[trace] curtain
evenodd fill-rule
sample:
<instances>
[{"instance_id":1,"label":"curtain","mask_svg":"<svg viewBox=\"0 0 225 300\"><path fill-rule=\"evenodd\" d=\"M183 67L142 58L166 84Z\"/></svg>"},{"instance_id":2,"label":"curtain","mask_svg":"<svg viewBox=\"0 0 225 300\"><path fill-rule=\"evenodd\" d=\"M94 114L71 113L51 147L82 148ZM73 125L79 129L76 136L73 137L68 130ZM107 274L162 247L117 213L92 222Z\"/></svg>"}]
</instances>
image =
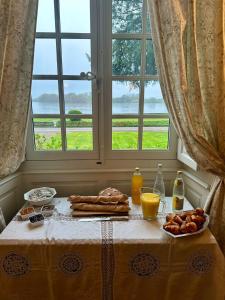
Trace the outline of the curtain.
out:
<instances>
[{"instance_id":1,"label":"curtain","mask_svg":"<svg viewBox=\"0 0 225 300\"><path fill-rule=\"evenodd\" d=\"M218 176L206 203L206 208L210 215L210 227L225 255L225 61L224 40L225 0L148 0L154 47L162 92L172 121L189 154L198 164L203 169Z\"/></svg>"},{"instance_id":2,"label":"curtain","mask_svg":"<svg viewBox=\"0 0 225 300\"><path fill-rule=\"evenodd\" d=\"M32 69L33 53L35 33L35 28L37 8L37 0L0 0L0 178L12 173L16 171L25 157L25 146L26 128L29 104Z\"/></svg>"}]
</instances>

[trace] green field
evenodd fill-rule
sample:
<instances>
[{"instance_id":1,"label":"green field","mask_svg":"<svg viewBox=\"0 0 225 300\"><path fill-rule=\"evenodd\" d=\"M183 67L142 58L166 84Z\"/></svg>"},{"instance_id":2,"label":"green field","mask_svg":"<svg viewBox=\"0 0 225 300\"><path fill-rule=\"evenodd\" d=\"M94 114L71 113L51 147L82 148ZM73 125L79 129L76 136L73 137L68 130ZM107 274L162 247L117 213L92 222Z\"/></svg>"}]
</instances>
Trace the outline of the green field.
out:
<instances>
[{"instance_id":1,"label":"green field","mask_svg":"<svg viewBox=\"0 0 225 300\"><path fill-rule=\"evenodd\" d=\"M67 134L67 150L93 150L92 133L90 132L71 132ZM113 132L112 137L112 150L137 150L137 146L138 134L135 132ZM144 132L143 135L142 149L159 149L166 150L168 145L168 132ZM61 142L61 135L57 133L49 137L45 136L42 134L35 134L36 150L61 150L62 147Z\"/></svg>"},{"instance_id":2,"label":"green field","mask_svg":"<svg viewBox=\"0 0 225 300\"><path fill-rule=\"evenodd\" d=\"M59 119L41 118L34 118L33 120L35 127L50 127L48 128L55 127L60 127L61 125L60 121ZM167 118L144 118L144 126L147 127L165 127L169 126L169 119ZM138 119L132 118L134 119L112 119L112 126L115 127L134 127L138 126ZM70 119L66 119L66 126L69 127L92 127L92 119L82 119L78 121L71 121Z\"/></svg>"}]
</instances>

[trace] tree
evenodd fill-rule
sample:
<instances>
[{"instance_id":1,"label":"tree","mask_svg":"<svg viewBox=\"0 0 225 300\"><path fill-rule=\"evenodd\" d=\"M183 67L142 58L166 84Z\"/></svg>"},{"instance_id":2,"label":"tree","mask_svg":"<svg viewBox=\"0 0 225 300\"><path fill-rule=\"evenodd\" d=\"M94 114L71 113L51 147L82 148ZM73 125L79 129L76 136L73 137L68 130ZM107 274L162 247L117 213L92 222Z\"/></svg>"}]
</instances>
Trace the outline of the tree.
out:
<instances>
[{"instance_id":1,"label":"tree","mask_svg":"<svg viewBox=\"0 0 225 300\"><path fill-rule=\"evenodd\" d=\"M82 112L78 110L69 110L68 113L69 114L79 115L83 113ZM70 117L70 121L73 122L78 122L82 119L79 117Z\"/></svg>"},{"instance_id":2,"label":"tree","mask_svg":"<svg viewBox=\"0 0 225 300\"><path fill-rule=\"evenodd\" d=\"M113 75L136 75L140 74L141 62L141 40L121 39L114 39L112 46L112 71ZM134 0L130 1L124 0L113 0L112 5L112 27L113 33L142 33L142 16L143 0ZM156 75L157 73L152 42L151 40L147 40L146 49L146 74ZM132 83L134 87L139 87L140 84L138 80Z\"/></svg>"}]
</instances>

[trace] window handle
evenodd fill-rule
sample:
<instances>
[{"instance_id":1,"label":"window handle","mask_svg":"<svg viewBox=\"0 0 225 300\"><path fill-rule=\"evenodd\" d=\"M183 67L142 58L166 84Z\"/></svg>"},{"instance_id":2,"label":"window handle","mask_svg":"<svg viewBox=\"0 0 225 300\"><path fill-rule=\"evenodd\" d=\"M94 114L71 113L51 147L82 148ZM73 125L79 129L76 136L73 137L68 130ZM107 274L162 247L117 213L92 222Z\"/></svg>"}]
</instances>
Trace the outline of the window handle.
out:
<instances>
[{"instance_id":1,"label":"window handle","mask_svg":"<svg viewBox=\"0 0 225 300\"><path fill-rule=\"evenodd\" d=\"M96 75L93 73L89 71L90 72L84 73L86 72L81 72L80 75L82 80L92 80L96 79Z\"/></svg>"}]
</instances>

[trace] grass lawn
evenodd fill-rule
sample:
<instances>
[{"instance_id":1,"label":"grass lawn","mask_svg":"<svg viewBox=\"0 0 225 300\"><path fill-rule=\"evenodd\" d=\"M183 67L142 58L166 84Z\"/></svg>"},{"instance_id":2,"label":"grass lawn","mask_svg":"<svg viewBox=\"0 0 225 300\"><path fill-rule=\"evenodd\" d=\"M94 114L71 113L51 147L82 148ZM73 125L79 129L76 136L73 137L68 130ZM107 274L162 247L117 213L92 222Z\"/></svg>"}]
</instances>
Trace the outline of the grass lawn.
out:
<instances>
[{"instance_id":1,"label":"grass lawn","mask_svg":"<svg viewBox=\"0 0 225 300\"><path fill-rule=\"evenodd\" d=\"M167 118L144 118L144 126L147 127L165 127L169 126L169 119ZM34 118L33 121L34 122L36 127L47 127L54 127L54 122L56 122L56 127L60 127L60 119L42 118ZM134 119L112 119L112 126L115 127L134 127L138 126L138 119L132 118ZM82 119L79 121L72 121L68 118L66 122L67 127L92 127L92 119Z\"/></svg>"},{"instance_id":2,"label":"grass lawn","mask_svg":"<svg viewBox=\"0 0 225 300\"><path fill-rule=\"evenodd\" d=\"M67 146L68 150L93 150L93 137L91 132L71 132L67 134ZM138 134L135 132L113 132L112 141L112 150L137 150L137 144ZM166 150L168 145L168 132L143 132L143 150L152 149L159 149ZM54 136L48 137L43 136L45 135L38 134L36 137L36 150L61 150L61 134L54 134Z\"/></svg>"},{"instance_id":3,"label":"grass lawn","mask_svg":"<svg viewBox=\"0 0 225 300\"><path fill-rule=\"evenodd\" d=\"M71 133L67 133L67 149L70 150L93 150L93 137L91 132L73 132Z\"/></svg>"}]
</instances>

